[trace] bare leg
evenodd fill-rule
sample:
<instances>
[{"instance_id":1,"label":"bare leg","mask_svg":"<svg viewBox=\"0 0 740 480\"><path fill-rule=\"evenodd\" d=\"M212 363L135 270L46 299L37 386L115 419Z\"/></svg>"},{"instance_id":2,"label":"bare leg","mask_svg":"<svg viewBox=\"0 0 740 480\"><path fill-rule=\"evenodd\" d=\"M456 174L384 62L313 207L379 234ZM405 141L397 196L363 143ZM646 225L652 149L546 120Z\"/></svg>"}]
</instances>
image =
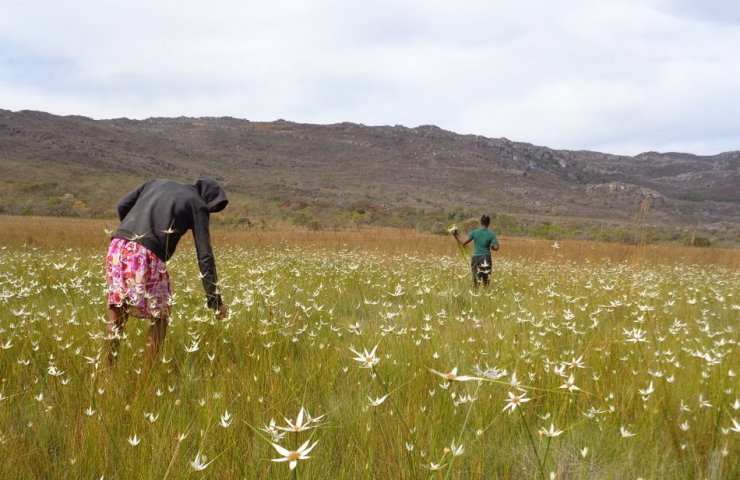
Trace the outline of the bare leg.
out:
<instances>
[{"instance_id":1,"label":"bare leg","mask_svg":"<svg viewBox=\"0 0 740 480\"><path fill-rule=\"evenodd\" d=\"M115 360L120 342L120 333L121 335L128 318L128 310L123 306L117 306L113 305L108 307L107 318L107 326L106 330L108 341L108 347L107 360L109 365L112 366Z\"/></svg>"},{"instance_id":2,"label":"bare leg","mask_svg":"<svg viewBox=\"0 0 740 480\"><path fill-rule=\"evenodd\" d=\"M159 318L155 318L151 320L150 327L148 331L145 355L145 362L147 365L151 365L155 359L165 338L168 323L169 311L163 311Z\"/></svg>"}]
</instances>

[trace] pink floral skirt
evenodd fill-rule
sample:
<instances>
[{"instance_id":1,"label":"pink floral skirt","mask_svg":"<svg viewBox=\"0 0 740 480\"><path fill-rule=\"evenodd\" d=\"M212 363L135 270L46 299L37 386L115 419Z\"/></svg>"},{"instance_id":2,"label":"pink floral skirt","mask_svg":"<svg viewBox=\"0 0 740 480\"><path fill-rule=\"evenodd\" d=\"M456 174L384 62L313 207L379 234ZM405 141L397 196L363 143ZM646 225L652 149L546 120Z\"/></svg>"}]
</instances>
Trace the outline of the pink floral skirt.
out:
<instances>
[{"instance_id":1,"label":"pink floral skirt","mask_svg":"<svg viewBox=\"0 0 740 480\"><path fill-rule=\"evenodd\" d=\"M169 312L170 300L170 281L165 262L143 246L135 242L118 238L113 238L110 244L106 259L106 273L108 306L120 306L127 305L136 309L132 313L145 318L158 318Z\"/></svg>"}]
</instances>

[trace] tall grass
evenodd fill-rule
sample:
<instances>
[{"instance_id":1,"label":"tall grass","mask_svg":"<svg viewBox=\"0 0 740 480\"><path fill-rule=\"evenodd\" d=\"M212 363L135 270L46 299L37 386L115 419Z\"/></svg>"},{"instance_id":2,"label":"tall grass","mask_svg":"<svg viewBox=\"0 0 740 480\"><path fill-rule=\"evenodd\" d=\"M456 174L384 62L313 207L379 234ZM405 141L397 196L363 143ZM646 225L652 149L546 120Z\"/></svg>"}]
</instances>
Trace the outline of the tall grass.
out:
<instances>
[{"instance_id":1,"label":"tall grass","mask_svg":"<svg viewBox=\"0 0 740 480\"><path fill-rule=\"evenodd\" d=\"M666 247L637 249L613 245L504 239L490 289L471 290L467 261L456 255L452 240L397 230L377 230L327 233L290 230L251 233L213 232L223 293L232 310L227 321L217 321L205 307L192 248L184 244L169 264L175 295L172 322L158 363L146 374L143 356L147 322L130 319L116 365L109 369L104 362L104 222L48 223L39 220L39 228L4 230L0 258L0 477L14 478L360 478L738 478L738 456L738 283L737 252ZM279 444L292 451L307 440L319 443L292 472L273 445L272 419L278 427L295 423L302 407L315 419L304 431L285 433ZM376 346L377 363L366 369L353 352L369 352ZM511 394L532 399L504 412Z\"/></svg>"}]
</instances>

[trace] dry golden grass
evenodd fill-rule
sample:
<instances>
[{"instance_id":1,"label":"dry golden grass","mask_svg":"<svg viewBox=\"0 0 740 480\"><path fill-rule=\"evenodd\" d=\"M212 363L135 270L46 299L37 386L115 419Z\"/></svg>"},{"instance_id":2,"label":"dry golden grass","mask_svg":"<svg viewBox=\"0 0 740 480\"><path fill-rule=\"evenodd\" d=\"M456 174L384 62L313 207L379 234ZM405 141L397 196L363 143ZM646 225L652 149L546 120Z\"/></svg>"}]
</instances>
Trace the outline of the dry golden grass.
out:
<instances>
[{"instance_id":1,"label":"dry golden grass","mask_svg":"<svg viewBox=\"0 0 740 480\"><path fill-rule=\"evenodd\" d=\"M453 240L449 236L434 235L411 230L388 228L363 228L334 231L312 231L289 225L276 224L265 230L235 230L227 228L214 228L211 233L215 245L248 247L255 248L299 246L303 249L352 250L374 251L388 253L416 253L440 255L454 255L456 251ZM652 245L638 246L590 241L564 240L554 242L549 240L499 236L502 247L495 255L502 258L535 259L540 260L550 258L565 261L596 261L607 258L616 262L642 263L677 263L722 266L735 269L740 268L740 249L700 248L672 245ZM44 248L95 247L105 248L108 243L107 231L114 230L118 224L117 220L76 219L72 218L0 216L0 245L9 247L36 246ZM188 235L184 240L186 244L191 240Z\"/></svg>"}]
</instances>

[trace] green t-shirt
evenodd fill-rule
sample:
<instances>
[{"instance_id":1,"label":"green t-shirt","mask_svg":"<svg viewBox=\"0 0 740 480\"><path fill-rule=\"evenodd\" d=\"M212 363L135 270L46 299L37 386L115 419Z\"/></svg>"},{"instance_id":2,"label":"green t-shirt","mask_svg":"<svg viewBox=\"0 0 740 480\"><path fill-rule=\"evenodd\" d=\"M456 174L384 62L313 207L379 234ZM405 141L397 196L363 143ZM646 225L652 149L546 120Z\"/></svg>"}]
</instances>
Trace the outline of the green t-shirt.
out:
<instances>
[{"instance_id":1,"label":"green t-shirt","mask_svg":"<svg viewBox=\"0 0 740 480\"><path fill-rule=\"evenodd\" d=\"M490 249L491 245L499 245L495 234L486 228L480 227L469 233L468 238L474 240L474 249L473 256L482 255L490 255Z\"/></svg>"}]
</instances>

